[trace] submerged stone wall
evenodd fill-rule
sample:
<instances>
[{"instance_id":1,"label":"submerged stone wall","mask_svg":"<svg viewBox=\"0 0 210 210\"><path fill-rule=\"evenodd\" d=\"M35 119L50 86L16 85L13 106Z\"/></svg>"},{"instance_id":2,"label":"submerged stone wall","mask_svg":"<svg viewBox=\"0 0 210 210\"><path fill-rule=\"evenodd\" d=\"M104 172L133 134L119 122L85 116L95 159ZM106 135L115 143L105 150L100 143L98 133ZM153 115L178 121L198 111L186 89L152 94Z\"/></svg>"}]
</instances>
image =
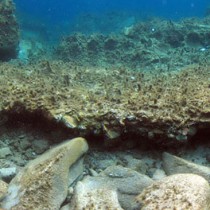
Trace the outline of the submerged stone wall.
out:
<instances>
[{"instance_id":1,"label":"submerged stone wall","mask_svg":"<svg viewBox=\"0 0 210 210\"><path fill-rule=\"evenodd\" d=\"M12 0L0 0L0 47L0 60L8 60L15 57L17 53L17 49L19 41L19 29L15 15L15 6Z\"/></svg>"}]
</instances>

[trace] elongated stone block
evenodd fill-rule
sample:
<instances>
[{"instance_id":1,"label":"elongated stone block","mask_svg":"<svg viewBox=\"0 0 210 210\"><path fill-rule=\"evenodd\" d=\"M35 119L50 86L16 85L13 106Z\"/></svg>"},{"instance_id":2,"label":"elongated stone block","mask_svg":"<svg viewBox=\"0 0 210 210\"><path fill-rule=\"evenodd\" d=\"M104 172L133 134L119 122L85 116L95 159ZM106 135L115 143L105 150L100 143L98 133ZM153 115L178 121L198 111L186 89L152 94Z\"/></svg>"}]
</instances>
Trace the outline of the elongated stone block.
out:
<instances>
[{"instance_id":1,"label":"elongated stone block","mask_svg":"<svg viewBox=\"0 0 210 210\"><path fill-rule=\"evenodd\" d=\"M7 195L3 202L2 208L7 209L15 209L28 210L43 209L41 210L50 209L59 209L61 205L65 199L67 195L68 185L69 179L68 179L70 171L69 170L80 158L88 150L88 146L84 138L76 138L66 142L50 150L39 157L32 161L13 179L9 185Z\"/></svg>"}]
</instances>

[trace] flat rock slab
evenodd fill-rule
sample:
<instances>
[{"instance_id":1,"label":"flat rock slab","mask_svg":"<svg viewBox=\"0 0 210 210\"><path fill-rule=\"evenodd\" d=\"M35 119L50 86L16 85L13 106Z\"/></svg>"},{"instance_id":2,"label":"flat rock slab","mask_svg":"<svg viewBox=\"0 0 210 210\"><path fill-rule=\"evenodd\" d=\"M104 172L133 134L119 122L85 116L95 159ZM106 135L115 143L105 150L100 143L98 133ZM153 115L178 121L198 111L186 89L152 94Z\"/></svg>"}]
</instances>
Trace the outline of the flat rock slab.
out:
<instances>
[{"instance_id":1,"label":"flat rock slab","mask_svg":"<svg viewBox=\"0 0 210 210\"><path fill-rule=\"evenodd\" d=\"M165 152L164 154L163 152L163 168L167 175L170 175L182 173L190 173L199 175L203 177L210 183L210 168L208 167L197 164L191 162L178 157Z\"/></svg>"}]
</instances>

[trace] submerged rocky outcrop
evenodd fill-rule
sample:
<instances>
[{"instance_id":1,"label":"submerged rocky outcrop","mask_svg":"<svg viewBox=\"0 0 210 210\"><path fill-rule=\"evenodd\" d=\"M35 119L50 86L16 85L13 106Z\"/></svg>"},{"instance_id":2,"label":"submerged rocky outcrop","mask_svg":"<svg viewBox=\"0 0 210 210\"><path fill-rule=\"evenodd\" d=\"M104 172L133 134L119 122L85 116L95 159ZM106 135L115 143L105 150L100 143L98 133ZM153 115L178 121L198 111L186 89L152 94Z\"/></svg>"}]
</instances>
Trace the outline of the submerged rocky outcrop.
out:
<instances>
[{"instance_id":1,"label":"submerged rocky outcrop","mask_svg":"<svg viewBox=\"0 0 210 210\"><path fill-rule=\"evenodd\" d=\"M40 123L41 118L45 125L51 122L58 125L66 129L66 135L92 137L97 140L101 145L112 146L123 146L133 147L149 143L149 145L169 146L173 144L179 144L186 143L196 135L203 133L208 137L210 122L210 114L209 99L210 89L208 63L203 63L203 65L195 65L189 66L180 71L169 72L155 71L133 71L122 68L109 69L97 68L88 68L76 66L71 63L65 63L58 61L50 62L44 61L40 63L26 66L18 64L0 64L0 71L1 75L0 82L2 89L0 93L2 100L0 101L1 119L1 124L8 123L12 121L23 120Z\"/></svg>"},{"instance_id":2,"label":"submerged rocky outcrop","mask_svg":"<svg viewBox=\"0 0 210 210\"><path fill-rule=\"evenodd\" d=\"M2 189L0 193L0 205L5 209L50 209L75 210L116 209L123 210L168 208L209 209L209 198L210 194L209 179L210 153L209 144L203 149L198 151L201 164L180 158L174 155L182 156L183 148L201 139L209 141L210 133L210 100L209 45L210 39L203 22L193 28L193 33L186 26L193 27L189 19L187 22L176 24L169 22L161 22L155 28L141 24L125 29L123 36L92 36L88 38L80 35L75 35L65 39L57 49L57 56L55 60L42 60L38 62L23 63L16 61L9 63L0 63L0 168L0 176ZM175 155L164 153L161 159L160 155L165 148L173 151ZM83 156L88 150L88 143L93 146L85 158L83 167ZM139 148L144 149L156 149L144 153L140 152ZM68 139L72 139L56 147L55 145ZM113 150L114 147L122 149L117 152ZM100 66L101 59L101 55L105 59ZM166 49L164 56L159 52ZM8 129L13 135L7 135ZM110 154L106 151L111 148ZM132 48L137 43L137 48ZM152 21L153 25L158 22ZM197 159L192 157L193 161ZM143 33L148 30L147 34Z\"/></svg>"},{"instance_id":3,"label":"submerged rocky outcrop","mask_svg":"<svg viewBox=\"0 0 210 210\"><path fill-rule=\"evenodd\" d=\"M210 36L209 29L210 18L206 17L205 19L198 19L194 18L184 19L178 22L167 20L161 20L157 18L150 20L140 22L129 27L124 28L121 33L115 33L107 35L101 34L94 34L88 35L77 33L63 38L55 51L56 56L65 61L70 61L88 66L118 67L122 66L133 69L157 69L172 70L179 69L191 64L204 62L210 58L210 53L209 49L210 43Z\"/></svg>"},{"instance_id":4,"label":"submerged rocky outcrop","mask_svg":"<svg viewBox=\"0 0 210 210\"><path fill-rule=\"evenodd\" d=\"M17 54L17 49L19 41L19 29L17 21L15 15L15 6L12 0L1 0L0 3L0 29L1 27L0 34L0 60L8 60L12 58L15 58Z\"/></svg>"}]
</instances>

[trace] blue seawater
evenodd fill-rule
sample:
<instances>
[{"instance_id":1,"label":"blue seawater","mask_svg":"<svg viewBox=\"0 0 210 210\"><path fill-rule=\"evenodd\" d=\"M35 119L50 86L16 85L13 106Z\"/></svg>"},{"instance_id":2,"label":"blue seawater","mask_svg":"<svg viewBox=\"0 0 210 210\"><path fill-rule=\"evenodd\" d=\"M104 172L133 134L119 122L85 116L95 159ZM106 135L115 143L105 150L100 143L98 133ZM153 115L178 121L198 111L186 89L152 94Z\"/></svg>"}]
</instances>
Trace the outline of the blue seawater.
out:
<instances>
[{"instance_id":1,"label":"blue seawater","mask_svg":"<svg viewBox=\"0 0 210 210\"><path fill-rule=\"evenodd\" d=\"M21 26L23 35L31 37L36 36L44 40L53 42L70 33L79 32L90 34L95 32L106 33L110 33L118 31L123 27L131 25L136 21L143 18L158 17L175 20L181 19L187 17L203 17L207 9L210 4L210 0L128 0L53 0L14 0L16 4L17 12Z\"/></svg>"}]
</instances>

